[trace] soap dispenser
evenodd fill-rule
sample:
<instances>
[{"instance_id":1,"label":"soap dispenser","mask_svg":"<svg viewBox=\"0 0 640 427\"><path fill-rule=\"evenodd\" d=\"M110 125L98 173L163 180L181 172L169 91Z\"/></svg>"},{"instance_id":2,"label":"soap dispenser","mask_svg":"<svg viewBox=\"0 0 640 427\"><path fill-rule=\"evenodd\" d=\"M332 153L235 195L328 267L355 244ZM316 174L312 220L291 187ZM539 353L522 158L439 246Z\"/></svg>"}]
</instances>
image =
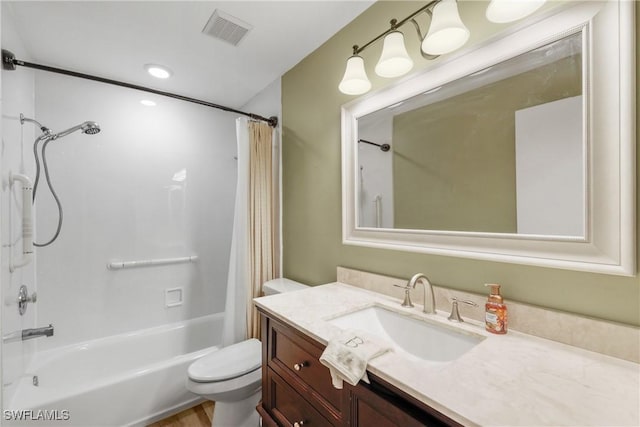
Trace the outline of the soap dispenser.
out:
<instances>
[{"instance_id":1,"label":"soap dispenser","mask_svg":"<svg viewBox=\"0 0 640 427\"><path fill-rule=\"evenodd\" d=\"M486 304L485 305L485 326L487 331L496 334L507 334L507 308L500 293L500 285L496 284L485 284L485 286L492 288Z\"/></svg>"}]
</instances>

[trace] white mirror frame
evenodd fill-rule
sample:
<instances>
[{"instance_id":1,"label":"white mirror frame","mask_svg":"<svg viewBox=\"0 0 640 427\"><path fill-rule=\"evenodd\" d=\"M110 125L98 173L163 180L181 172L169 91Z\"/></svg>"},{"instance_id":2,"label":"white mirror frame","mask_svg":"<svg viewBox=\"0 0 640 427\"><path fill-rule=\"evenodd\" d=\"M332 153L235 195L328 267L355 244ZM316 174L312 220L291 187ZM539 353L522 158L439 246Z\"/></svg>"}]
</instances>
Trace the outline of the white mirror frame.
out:
<instances>
[{"instance_id":1,"label":"white mirror frame","mask_svg":"<svg viewBox=\"0 0 640 427\"><path fill-rule=\"evenodd\" d=\"M561 8L547 16L513 30L507 34L434 66L414 76L346 104L342 108L343 244L479 259L628 276L634 275L636 270L635 157L636 136L635 129L635 2L614 0L602 2L587 1ZM366 228L357 226L357 162L358 118L536 48L567 35L581 31L583 35L583 53L585 120L587 227L585 236L576 238L492 233Z\"/></svg>"}]
</instances>

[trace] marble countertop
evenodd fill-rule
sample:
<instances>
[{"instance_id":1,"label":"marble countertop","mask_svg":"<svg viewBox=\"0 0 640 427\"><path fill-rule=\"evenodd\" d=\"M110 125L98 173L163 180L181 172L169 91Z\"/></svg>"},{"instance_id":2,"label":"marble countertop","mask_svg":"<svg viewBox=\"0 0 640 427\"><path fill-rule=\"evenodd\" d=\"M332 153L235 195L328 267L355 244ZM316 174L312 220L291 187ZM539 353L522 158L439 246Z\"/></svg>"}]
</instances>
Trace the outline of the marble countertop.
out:
<instances>
[{"instance_id":1,"label":"marble countertop","mask_svg":"<svg viewBox=\"0 0 640 427\"><path fill-rule=\"evenodd\" d=\"M486 333L482 324L473 321L457 324L447 321L448 313L438 311L437 315L425 315L418 304L413 308L401 308L399 299L340 283L332 283L303 290L254 299L255 305L325 345L340 329L326 321L339 315L375 305L486 337L483 341L457 359L444 363L432 363L390 352L370 361L367 370L463 425L500 426L640 426L640 365L627 361L512 331L503 336Z\"/></svg>"}]
</instances>

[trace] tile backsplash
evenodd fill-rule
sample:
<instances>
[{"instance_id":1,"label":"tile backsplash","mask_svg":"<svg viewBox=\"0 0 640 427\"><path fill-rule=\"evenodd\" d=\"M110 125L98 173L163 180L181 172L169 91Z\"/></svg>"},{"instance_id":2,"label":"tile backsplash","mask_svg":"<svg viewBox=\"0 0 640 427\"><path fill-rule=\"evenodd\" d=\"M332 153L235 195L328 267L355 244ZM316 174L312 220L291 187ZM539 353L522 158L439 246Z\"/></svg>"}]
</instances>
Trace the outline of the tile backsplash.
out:
<instances>
[{"instance_id":1,"label":"tile backsplash","mask_svg":"<svg viewBox=\"0 0 640 427\"><path fill-rule=\"evenodd\" d=\"M640 363L640 328L606 321L506 300L508 308L508 321L509 329L593 351L633 362ZM405 286L408 280L375 274L342 267L337 267L337 281L343 283L401 299L402 291L392 285ZM451 308L451 298L466 299L477 303L479 307L472 307L459 303L459 311L462 318L472 319L480 322L484 322L484 305L487 299L486 295L460 291L434 285L437 310L449 312ZM412 301L416 304L423 304L423 286L417 286L412 293Z\"/></svg>"}]
</instances>

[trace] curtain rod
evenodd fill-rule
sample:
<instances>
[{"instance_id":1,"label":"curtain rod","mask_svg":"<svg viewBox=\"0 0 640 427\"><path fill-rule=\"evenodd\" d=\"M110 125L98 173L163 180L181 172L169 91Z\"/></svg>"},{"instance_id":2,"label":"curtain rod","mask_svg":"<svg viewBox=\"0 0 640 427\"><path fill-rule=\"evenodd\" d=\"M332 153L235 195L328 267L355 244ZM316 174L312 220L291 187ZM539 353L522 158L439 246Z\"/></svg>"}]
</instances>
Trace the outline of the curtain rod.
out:
<instances>
[{"instance_id":1,"label":"curtain rod","mask_svg":"<svg viewBox=\"0 0 640 427\"><path fill-rule=\"evenodd\" d=\"M274 116L268 118L221 105L181 95L154 89L142 86L101 77L77 72L24 61L15 58L14 54L8 50L2 49L2 65L5 70L15 70L17 66L21 66L71 76L123 87L147 92L197 104L243 115L255 120L266 122L272 127L276 127L278 123L278 118Z\"/></svg>"}]
</instances>

